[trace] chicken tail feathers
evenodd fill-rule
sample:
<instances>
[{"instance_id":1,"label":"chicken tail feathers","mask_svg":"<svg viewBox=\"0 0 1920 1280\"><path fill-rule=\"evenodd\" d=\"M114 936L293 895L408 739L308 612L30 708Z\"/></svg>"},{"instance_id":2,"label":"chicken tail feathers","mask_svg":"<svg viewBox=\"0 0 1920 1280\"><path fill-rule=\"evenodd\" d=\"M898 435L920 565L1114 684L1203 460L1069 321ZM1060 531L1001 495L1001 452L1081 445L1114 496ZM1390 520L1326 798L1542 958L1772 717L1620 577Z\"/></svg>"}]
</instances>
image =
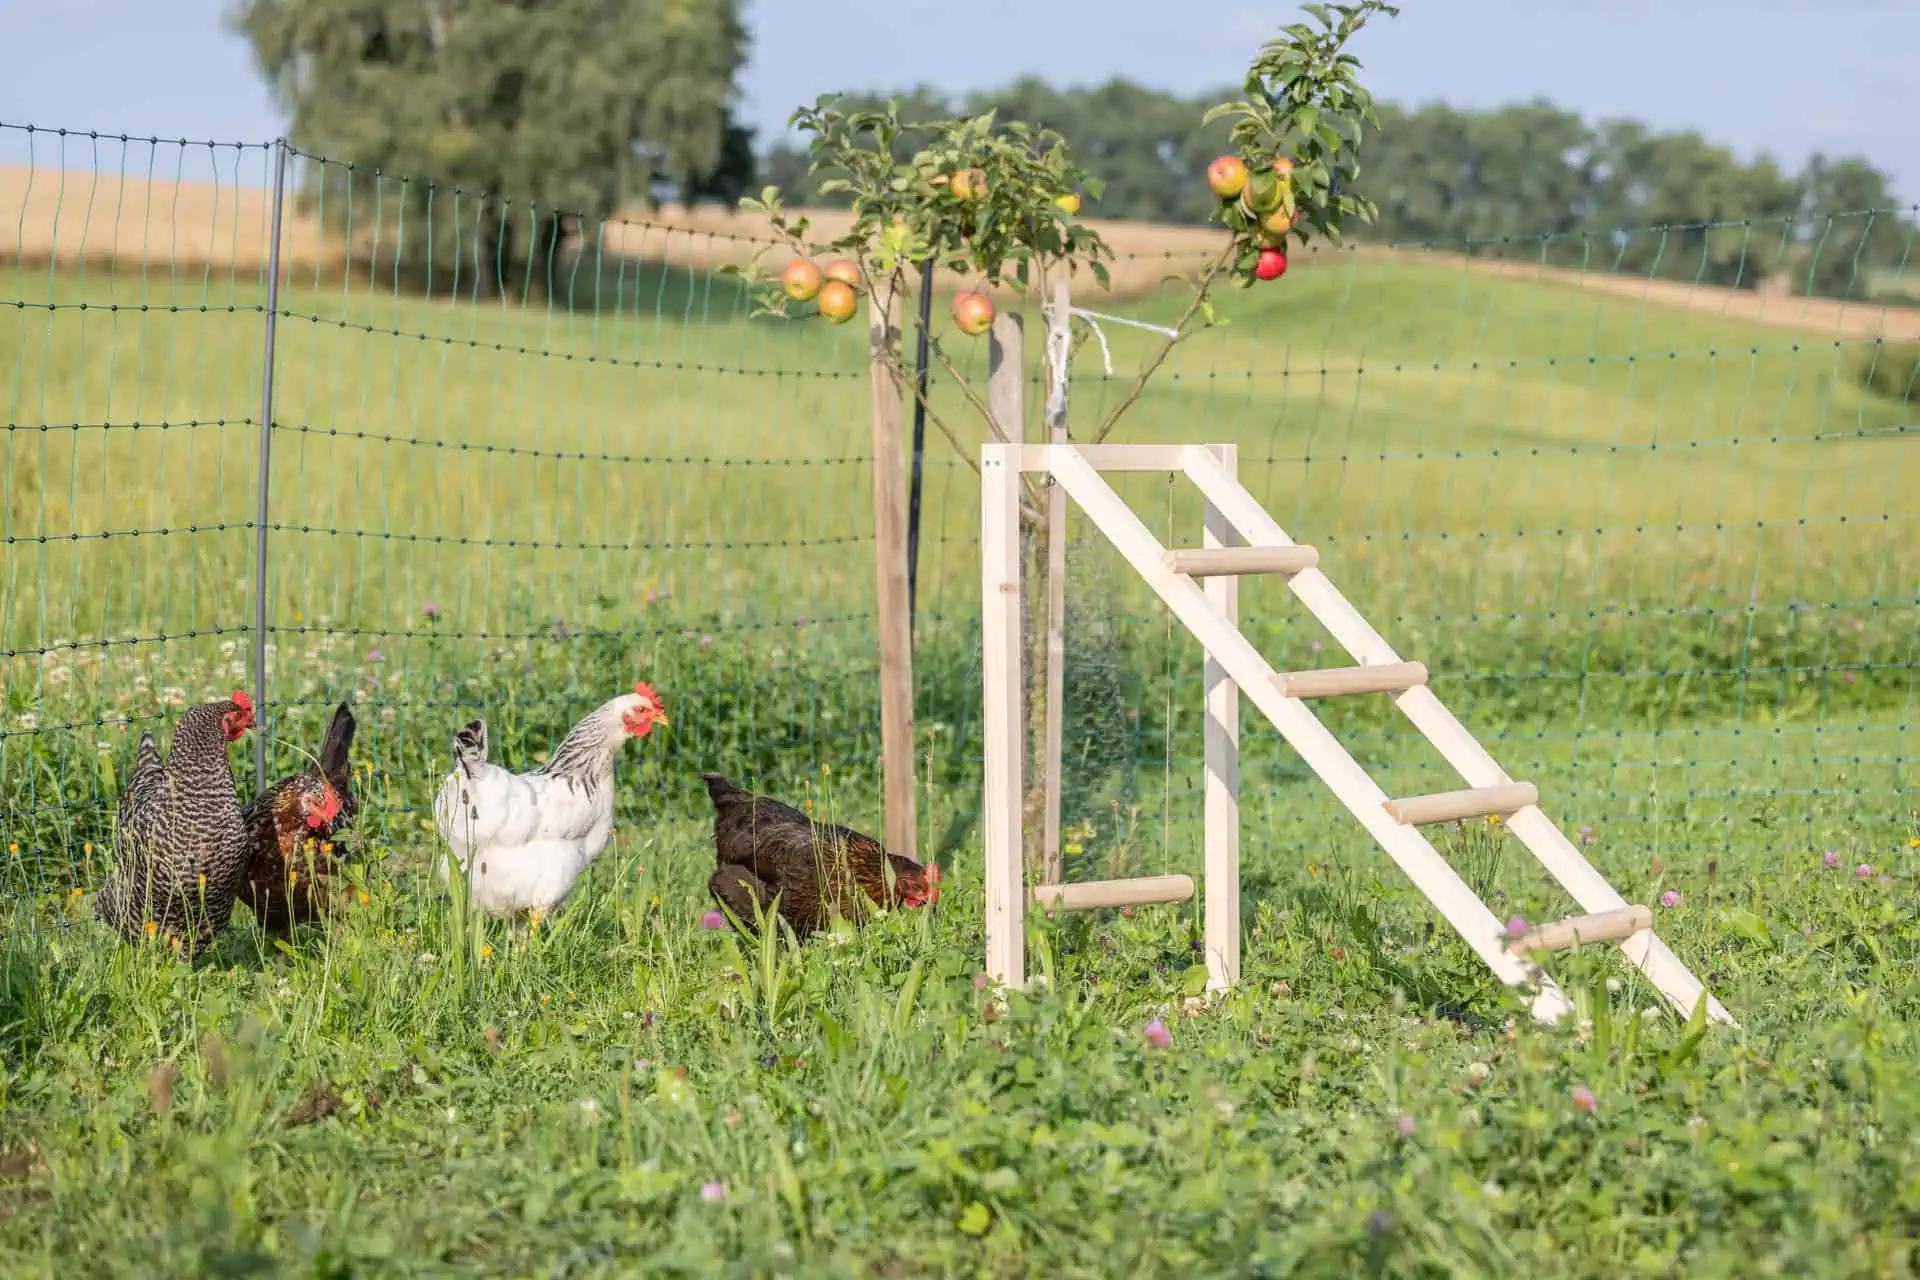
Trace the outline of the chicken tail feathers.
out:
<instances>
[{"instance_id":1,"label":"chicken tail feathers","mask_svg":"<svg viewBox=\"0 0 1920 1280\"><path fill-rule=\"evenodd\" d=\"M737 787L724 775L713 772L705 772L700 775L707 785L711 801L717 808L728 801L738 801L751 799L750 794Z\"/></svg>"},{"instance_id":2,"label":"chicken tail feathers","mask_svg":"<svg viewBox=\"0 0 1920 1280\"><path fill-rule=\"evenodd\" d=\"M484 764L487 758L487 733L484 720L477 719L468 723L454 735L454 752L460 767L468 776L473 776L478 766Z\"/></svg>"},{"instance_id":3,"label":"chicken tail feathers","mask_svg":"<svg viewBox=\"0 0 1920 1280\"><path fill-rule=\"evenodd\" d=\"M323 741L319 755L319 763L322 774L330 781L336 782L349 775L349 752L356 728L356 722L347 703L343 701L335 711Z\"/></svg>"}]
</instances>

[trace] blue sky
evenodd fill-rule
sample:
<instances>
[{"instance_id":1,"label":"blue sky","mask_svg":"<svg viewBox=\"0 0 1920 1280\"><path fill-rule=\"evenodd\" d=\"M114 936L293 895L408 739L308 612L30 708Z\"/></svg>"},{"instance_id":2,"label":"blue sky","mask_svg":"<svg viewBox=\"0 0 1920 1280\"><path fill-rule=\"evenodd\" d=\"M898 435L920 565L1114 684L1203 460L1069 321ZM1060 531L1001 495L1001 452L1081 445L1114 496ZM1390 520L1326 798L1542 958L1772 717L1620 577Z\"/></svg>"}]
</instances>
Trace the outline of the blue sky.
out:
<instances>
[{"instance_id":1,"label":"blue sky","mask_svg":"<svg viewBox=\"0 0 1920 1280\"><path fill-rule=\"evenodd\" d=\"M1543 96L1592 116L1631 116L1665 128L1693 128L1747 156L1766 149L1791 167L1815 150L1864 155L1892 175L1903 201L1920 201L1920 129L1911 113L1911 72L1920 57L1920 0L1402 0L1402 17L1364 32L1358 47L1370 85L1382 99L1482 107ZM1294 4L1232 0L747 0L756 48L743 78L746 117L763 130L779 130L791 108L831 89L927 84L954 89L989 87L1026 72L1064 83L1093 83L1115 75L1189 93L1233 82L1260 41L1299 12ZM220 22L228 0L0 0L0 121L195 139L265 140L285 124L252 66L248 51ZM0 135L0 163L25 159L24 136Z\"/></svg>"}]
</instances>

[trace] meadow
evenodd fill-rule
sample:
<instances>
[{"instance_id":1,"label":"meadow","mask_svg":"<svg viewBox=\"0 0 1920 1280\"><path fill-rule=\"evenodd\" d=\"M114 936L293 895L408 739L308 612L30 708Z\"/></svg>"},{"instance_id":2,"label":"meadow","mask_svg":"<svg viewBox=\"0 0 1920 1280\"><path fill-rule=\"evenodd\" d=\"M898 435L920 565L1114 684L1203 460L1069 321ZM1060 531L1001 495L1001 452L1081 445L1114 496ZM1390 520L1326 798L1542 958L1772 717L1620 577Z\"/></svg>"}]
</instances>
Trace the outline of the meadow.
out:
<instances>
[{"instance_id":1,"label":"meadow","mask_svg":"<svg viewBox=\"0 0 1920 1280\"><path fill-rule=\"evenodd\" d=\"M1549 1274L1910 1274L1919 1215L1912 743L1917 641L1911 406L1862 385L1874 341L1520 278L1420 254L1331 256L1221 304L1221 324L1181 345L1111 438L1238 443L1242 478L1394 644L1570 832L1743 1023L1739 1030L1690 1031L1611 953L1562 958L1581 1018L1535 1028L1272 734L1243 727L1246 981L1222 1002L1194 1001L1198 922L1190 905L1034 923L1043 987L997 1003L980 985L977 492L970 468L930 430L916 640L921 849L950 870L942 902L789 953L701 927L711 846L700 769L879 828L867 369L861 327L751 320L742 292L663 231L657 257L584 262L559 298L506 305L406 295L378 270L296 272L281 296L268 530L272 766L293 768L342 697L360 712L363 795L355 904L335 926L274 948L244 920L191 970L116 944L90 919L118 786L137 736L250 675L263 296L255 267L21 258L1 274L0 392L7 414L0 749L0 1255L9 1273L436 1274ZM1081 523L1070 567L1068 855L1077 876L1198 869L1199 655ZM640 676L659 685L674 719L621 764L620 834L567 913L531 939L461 914L432 883L431 795L455 724L485 713L504 761L532 764L579 714ZM1502 912L1546 919L1569 905L1494 826L1445 832L1445 851ZM1361 700L1321 712L1392 792L1456 785L1415 735ZM1088 431L1118 402L1153 337L1109 323L1074 355L1072 421ZM1338 661L1275 583L1243 589L1248 631L1282 667ZM1198 503L1176 485L1137 476L1117 485L1164 541L1198 541ZM1087 289L1083 306L1166 323L1183 304L1167 292L1110 301ZM986 350L939 321L941 347L982 387ZM941 373L934 407L969 440L983 432Z\"/></svg>"}]
</instances>

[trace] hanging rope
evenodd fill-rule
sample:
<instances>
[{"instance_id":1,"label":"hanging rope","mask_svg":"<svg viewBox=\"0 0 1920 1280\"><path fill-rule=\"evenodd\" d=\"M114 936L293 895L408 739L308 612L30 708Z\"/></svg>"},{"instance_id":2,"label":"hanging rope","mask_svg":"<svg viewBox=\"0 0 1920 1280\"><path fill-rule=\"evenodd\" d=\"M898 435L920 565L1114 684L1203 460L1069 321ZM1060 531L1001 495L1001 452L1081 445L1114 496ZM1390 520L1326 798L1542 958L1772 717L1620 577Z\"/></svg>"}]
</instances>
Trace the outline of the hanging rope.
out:
<instances>
[{"instance_id":1,"label":"hanging rope","mask_svg":"<svg viewBox=\"0 0 1920 1280\"><path fill-rule=\"evenodd\" d=\"M1071 315L1082 320L1093 331L1102 351L1105 376L1113 377L1113 370L1111 354L1107 339L1098 322L1105 321L1161 334L1169 338L1179 338L1179 331L1167 327L1124 317L1114 316L1075 307L1070 309Z\"/></svg>"}]
</instances>

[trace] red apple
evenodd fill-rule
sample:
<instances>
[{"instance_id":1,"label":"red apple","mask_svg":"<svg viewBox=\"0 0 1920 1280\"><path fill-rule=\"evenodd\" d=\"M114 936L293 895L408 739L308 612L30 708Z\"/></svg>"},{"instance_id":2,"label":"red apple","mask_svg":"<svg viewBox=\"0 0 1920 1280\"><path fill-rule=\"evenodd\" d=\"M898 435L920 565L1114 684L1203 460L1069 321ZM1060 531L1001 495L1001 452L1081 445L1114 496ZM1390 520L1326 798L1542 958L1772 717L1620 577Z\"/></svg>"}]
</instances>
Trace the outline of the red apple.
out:
<instances>
[{"instance_id":1,"label":"red apple","mask_svg":"<svg viewBox=\"0 0 1920 1280\"><path fill-rule=\"evenodd\" d=\"M1221 200L1229 200L1240 194L1248 179L1248 169L1244 162L1236 156L1224 155L1215 159L1208 167L1207 178L1210 187Z\"/></svg>"},{"instance_id":2,"label":"red apple","mask_svg":"<svg viewBox=\"0 0 1920 1280\"><path fill-rule=\"evenodd\" d=\"M1290 182L1293 169L1293 163L1291 159L1285 156L1276 158L1273 165L1273 170L1283 183Z\"/></svg>"},{"instance_id":3,"label":"red apple","mask_svg":"<svg viewBox=\"0 0 1920 1280\"><path fill-rule=\"evenodd\" d=\"M819 289L817 306L820 314L836 325L846 322L854 315L857 307L857 294L854 287L842 280L829 280Z\"/></svg>"},{"instance_id":4,"label":"red apple","mask_svg":"<svg viewBox=\"0 0 1920 1280\"><path fill-rule=\"evenodd\" d=\"M810 259L796 258L783 269L781 276L782 289L788 298L798 302L812 300L821 289L823 278L821 271Z\"/></svg>"},{"instance_id":5,"label":"red apple","mask_svg":"<svg viewBox=\"0 0 1920 1280\"><path fill-rule=\"evenodd\" d=\"M825 268L826 280L842 282L856 289L860 287L862 282L859 265L851 259L836 259Z\"/></svg>"},{"instance_id":6,"label":"red apple","mask_svg":"<svg viewBox=\"0 0 1920 1280\"><path fill-rule=\"evenodd\" d=\"M1253 273L1257 279L1264 281L1278 278L1286 272L1289 260L1284 252L1276 248L1268 248L1260 251Z\"/></svg>"},{"instance_id":7,"label":"red apple","mask_svg":"<svg viewBox=\"0 0 1920 1280\"><path fill-rule=\"evenodd\" d=\"M991 327L995 313L993 303L985 294L972 291L963 291L955 296L952 305L952 315L959 328L970 336L979 336L986 333Z\"/></svg>"}]
</instances>

